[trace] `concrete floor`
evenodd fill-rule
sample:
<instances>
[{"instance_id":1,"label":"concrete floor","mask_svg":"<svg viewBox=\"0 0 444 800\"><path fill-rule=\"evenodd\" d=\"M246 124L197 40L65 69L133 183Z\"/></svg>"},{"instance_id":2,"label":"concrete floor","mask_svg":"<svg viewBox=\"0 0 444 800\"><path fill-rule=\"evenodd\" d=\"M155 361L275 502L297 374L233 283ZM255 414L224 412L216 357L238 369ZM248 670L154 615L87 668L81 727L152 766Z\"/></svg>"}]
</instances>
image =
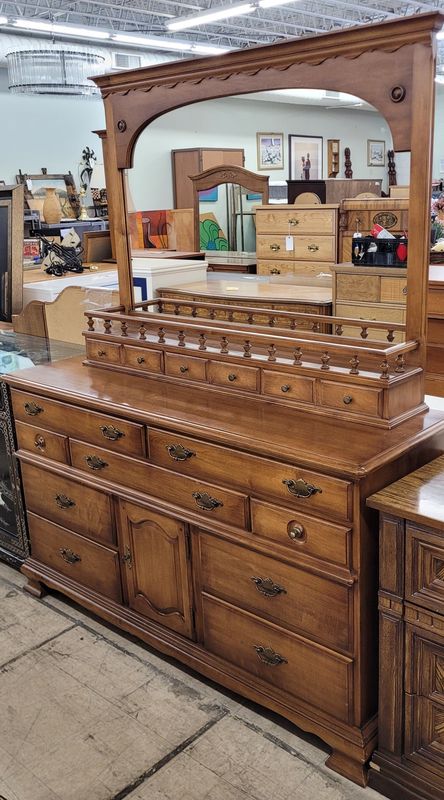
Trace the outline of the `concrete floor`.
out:
<instances>
[{"instance_id":1,"label":"concrete floor","mask_svg":"<svg viewBox=\"0 0 444 800\"><path fill-rule=\"evenodd\" d=\"M317 740L301 733L290 724L202 680L102 624L59 596L49 595L40 601L21 591L24 581L21 575L0 562L0 800L202 800L320 800L376 800L382 796L369 789L363 790L324 767L328 749Z\"/></svg>"}]
</instances>

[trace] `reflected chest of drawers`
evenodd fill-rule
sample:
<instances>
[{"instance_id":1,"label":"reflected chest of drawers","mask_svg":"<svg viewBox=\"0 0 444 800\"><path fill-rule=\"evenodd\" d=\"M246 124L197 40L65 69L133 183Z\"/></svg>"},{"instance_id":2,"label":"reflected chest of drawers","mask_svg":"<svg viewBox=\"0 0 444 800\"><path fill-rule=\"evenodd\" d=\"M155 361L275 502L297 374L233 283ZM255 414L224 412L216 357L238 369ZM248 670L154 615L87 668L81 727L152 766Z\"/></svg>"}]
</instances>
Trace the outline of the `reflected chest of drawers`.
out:
<instances>
[{"instance_id":1,"label":"reflected chest of drawers","mask_svg":"<svg viewBox=\"0 0 444 800\"><path fill-rule=\"evenodd\" d=\"M378 749L373 758L370 773L370 784L394 800L444 800L444 480L444 458L442 456L369 498L369 505L380 510L380 583L379 598L380 620L380 728Z\"/></svg>"},{"instance_id":2,"label":"reflected chest of drawers","mask_svg":"<svg viewBox=\"0 0 444 800\"><path fill-rule=\"evenodd\" d=\"M377 606L377 540L374 523L377 514L365 508L365 498L391 480L430 459L444 443L444 427L439 415L418 415L391 430L367 427L338 418L334 421L259 399L222 393L153 376L126 375L71 359L56 365L22 372L9 377L31 540L31 556L23 566L29 590L40 596L44 587L56 588L104 618L232 690L261 703L324 739L333 749L327 764L358 783L365 783L366 764L376 744Z\"/></svg>"}]
</instances>

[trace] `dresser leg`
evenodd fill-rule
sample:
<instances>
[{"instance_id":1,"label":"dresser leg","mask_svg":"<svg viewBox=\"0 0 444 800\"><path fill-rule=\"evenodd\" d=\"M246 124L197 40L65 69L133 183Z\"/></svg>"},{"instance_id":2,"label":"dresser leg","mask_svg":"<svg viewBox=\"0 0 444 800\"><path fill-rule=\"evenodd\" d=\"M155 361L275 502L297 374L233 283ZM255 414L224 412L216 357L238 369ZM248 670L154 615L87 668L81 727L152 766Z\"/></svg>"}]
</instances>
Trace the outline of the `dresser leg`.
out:
<instances>
[{"instance_id":1,"label":"dresser leg","mask_svg":"<svg viewBox=\"0 0 444 800\"><path fill-rule=\"evenodd\" d=\"M39 581L29 578L28 577L27 583L24 587L24 590L31 594L31 595L40 599L46 594L46 589L43 584Z\"/></svg>"},{"instance_id":2,"label":"dresser leg","mask_svg":"<svg viewBox=\"0 0 444 800\"><path fill-rule=\"evenodd\" d=\"M325 763L326 766L357 784L361 786L366 786L368 782L368 765L361 761L352 758L352 756L338 750L333 750L331 754Z\"/></svg>"}]
</instances>

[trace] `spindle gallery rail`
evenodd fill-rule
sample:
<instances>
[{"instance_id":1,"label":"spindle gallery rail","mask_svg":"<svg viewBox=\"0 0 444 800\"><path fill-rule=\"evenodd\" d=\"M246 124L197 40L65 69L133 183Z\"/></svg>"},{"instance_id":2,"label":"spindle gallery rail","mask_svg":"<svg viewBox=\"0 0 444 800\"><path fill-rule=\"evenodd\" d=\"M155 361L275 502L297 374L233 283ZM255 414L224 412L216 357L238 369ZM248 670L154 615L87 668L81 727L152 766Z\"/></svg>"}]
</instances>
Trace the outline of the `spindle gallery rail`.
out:
<instances>
[{"instance_id":1,"label":"spindle gallery rail","mask_svg":"<svg viewBox=\"0 0 444 800\"><path fill-rule=\"evenodd\" d=\"M417 348L417 342L413 341L387 345L380 341L365 342L357 338L341 337L341 333L321 334L311 330L290 329L274 327L272 336L268 326L237 322L233 323L207 318L153 312L142 315L138 310L130 314L113 309L86 312L88 327L85 335L88 340L98 340L184 353L208 359L221 357L225 360L249 359L250 363L259 362L259 366L271 365L311 372L320 370L325 373L349 374L367 380L389 381L400 378L417 369L408 366L406 356ZM308 318L317 322L319 317L307 314L272 312L268 309L254 309L256 313ZM368 327L361 321L323 316L336 327L342 322ZM382 327L391 331L405 328L400 324L367 322L369 326ZM146 301L137 305L144 310L157 305L159 301ZM241 308L243 312L250 313L253 309Z\"/></svg>"}]
</instances>

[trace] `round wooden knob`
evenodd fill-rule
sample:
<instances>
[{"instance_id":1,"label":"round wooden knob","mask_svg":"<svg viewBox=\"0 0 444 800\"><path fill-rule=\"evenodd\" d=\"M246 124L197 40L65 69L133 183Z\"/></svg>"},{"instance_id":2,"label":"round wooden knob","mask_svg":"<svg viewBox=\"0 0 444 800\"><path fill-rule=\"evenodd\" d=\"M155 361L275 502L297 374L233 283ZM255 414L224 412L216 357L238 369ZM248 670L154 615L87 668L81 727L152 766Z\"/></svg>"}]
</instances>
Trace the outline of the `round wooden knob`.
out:
<instances>
[{"instance_id":1,"label":"round wooden knob","mask_svg":"<svg viewBox=\"0 0 444 800\"><path fill-rule=\"evenodd\" d=\"M237 379L237 375L233 373L230 373L228 376L228 380L231 382L233 382Z\"/></svg>"},{"instance_id":2,"label":"round wooden knob","mask_svg":"<svg viewBox=\"0 0 444 800\"><path fill-rule=\"evenodd\" d=\"M145 363L145 358L141 356L137 358L137 362L138 364L142 364Z\"/></svg>"},{"instance_id":3,"label":"round wooden knob","mask_svg":"<svg viewBox=\"0 0 444 800\"><path fill-rule=\"evenodd\" d=\"M305 535L304 527L297 523L290 523L288 530L288 535L290 539L294 541L303 539Z\"/></svg>"},{"instance_id":4,"label":"round wooden knob","mask_svg":"<svg viewBox=\"0 0 444 800\"><path fill-rule=\"evenodd\" d=\"M348 395L345 395L343 398L343 403L347 405L351 404L353 399L352 396Z\"/></svg>"},{"instance_id":5,"label":"round wooden knob","mask_svg":"<svg viewBox=\"0 0 444 800\"><path fill-rule=\"evenodd\" d=\"M186 373L188 371L188 367L183 365L181 366L180 367L180 372L182 373Z\"/></svg>"},{"instance_id":6,"label":"round wooden knob","mask_svg":"<svg viewBox=\"0 0 444 800\"><path fill-rule=\"evenodd\" d=\"M290 391L291 387L289 384L286 384L281 386L281 391L284 393L286 393Z\"/></svg>"}]
</instances>

